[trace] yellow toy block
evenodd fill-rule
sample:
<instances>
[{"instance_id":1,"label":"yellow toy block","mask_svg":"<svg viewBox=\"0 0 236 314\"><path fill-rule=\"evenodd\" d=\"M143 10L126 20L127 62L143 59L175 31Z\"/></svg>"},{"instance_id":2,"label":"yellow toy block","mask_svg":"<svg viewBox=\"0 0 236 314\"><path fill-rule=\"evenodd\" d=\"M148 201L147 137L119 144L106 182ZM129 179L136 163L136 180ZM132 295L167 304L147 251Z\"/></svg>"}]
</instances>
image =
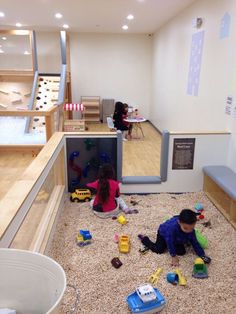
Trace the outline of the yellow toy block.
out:
<instances>
[{"instance_id":1,"label":"yellow toy block","mask_svg":"<svg viewBox=\"0 0 236 314\"><path fill-rule=\"evenodd\" d=\"M153 284L155 284L158 280L161 273L163 269L161 268L157 268L157 269L150 277L148 281Z\"/></svg>"}]
</instances>

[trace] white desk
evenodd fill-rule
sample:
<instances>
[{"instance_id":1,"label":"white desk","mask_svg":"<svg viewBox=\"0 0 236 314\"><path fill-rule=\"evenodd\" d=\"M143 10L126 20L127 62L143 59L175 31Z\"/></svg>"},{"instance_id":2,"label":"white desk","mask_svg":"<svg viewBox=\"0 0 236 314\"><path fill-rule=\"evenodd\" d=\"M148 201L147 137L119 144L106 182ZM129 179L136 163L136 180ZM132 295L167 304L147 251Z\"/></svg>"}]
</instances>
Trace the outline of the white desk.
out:
<instances>
[{"instance_id":1,"label":"white desk","mask_svg":"<svg viewBox=\"0 0 236 314\"><path fill-rule=\"evenodd\" d=\"M133 125L133 129L136 133L137 138L138 136L138 130L140 130L142 134L143 138L144 136L144 134L142 128L141 123L146 121L146 119L144 118L128 118L124 119L124 121L132 124Z\"/></svg>"}]
</instances>

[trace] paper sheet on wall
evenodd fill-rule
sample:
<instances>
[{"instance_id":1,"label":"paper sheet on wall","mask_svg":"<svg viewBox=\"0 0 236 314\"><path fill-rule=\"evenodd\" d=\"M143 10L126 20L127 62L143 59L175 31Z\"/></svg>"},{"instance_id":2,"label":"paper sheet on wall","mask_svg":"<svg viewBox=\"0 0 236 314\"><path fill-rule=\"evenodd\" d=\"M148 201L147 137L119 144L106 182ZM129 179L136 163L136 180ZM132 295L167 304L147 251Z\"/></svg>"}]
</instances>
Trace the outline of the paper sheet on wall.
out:
<instances>
[{"instance_id":1,"label":"paper sheet on wall","mask_svg":"<svg viewBox=\"0 0 236 314\"><path fill-rule=\"evenodd\" d=\"M204 31L202 31L192 35L191 51L190 56L189 72L188 77L188 81L187 94L191 95L198 96L199 85L200 77L201 63L203 47L204 39Z\"/></svg>"},{"instance_id":2,"label":"paper sheet on wall","mask_svg":"<svg viewBox=\"0 0 236 314\"><path fill-rule=\"evenodd\" d=\"M230 30L231 18L228 12L226 12L223 17L221 21L220 28L220 39L223 39L229 37Z\"/></svg>"},{"instance_id":3,"label":"paper sheet on wall","mask_svg":"<svg viewBox=\"0 0 236 314\"><path fill-rule=\"evenodd\" d=\"M231 115L232 110L233 98L230 96L228 96L226 100L225 113L225 114L230 115Z\"/></svg>"}]
</instances>

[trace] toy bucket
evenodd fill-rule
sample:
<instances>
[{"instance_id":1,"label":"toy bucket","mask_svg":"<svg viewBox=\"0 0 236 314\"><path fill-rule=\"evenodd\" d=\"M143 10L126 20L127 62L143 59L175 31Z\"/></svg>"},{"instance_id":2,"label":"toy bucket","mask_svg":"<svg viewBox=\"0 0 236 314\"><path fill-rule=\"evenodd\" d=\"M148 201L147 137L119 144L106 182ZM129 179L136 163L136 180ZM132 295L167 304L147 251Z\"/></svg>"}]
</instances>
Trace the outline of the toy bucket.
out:
<instances>
[{"instance_id":1,"label":"toy bucket","mask_svg":"<svg viewBox=\"0 0 236 314\"><path fill-rule=\"evenodd\" d=\"M44 313L49 314L54 314L59 313L59 306L66 288L66 277L63 268L56 262L52 259L44 255L28 251L13 249L0 249L0 309L7 308L15 310L17 314L40 314Z\"/></svg>"}]
</instances>

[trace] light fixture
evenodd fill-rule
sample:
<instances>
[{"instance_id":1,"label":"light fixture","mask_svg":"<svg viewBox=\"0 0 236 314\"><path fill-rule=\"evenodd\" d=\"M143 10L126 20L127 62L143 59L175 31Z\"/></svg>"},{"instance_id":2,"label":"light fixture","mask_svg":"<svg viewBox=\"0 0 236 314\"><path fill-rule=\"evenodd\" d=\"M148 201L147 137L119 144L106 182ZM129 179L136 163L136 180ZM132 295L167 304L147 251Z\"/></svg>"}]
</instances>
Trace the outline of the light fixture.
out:
<instances>
[{"instance_id":1,"label":"light fixture","mask_svg":"<svg viewBox=\"0 0 236 314\"><path fill-rule=\"evenodd\" d=\"M22 24L20 23L16 23L16 27L22 27Z\"/></svg>"},{"instance_id":2,"label":"light fixture","mask_svg":"<svg viewBox=\"0 0 236 314\"><path fill-rule=\"evenodd\" d=\"M2 37L2 40L7 40L7 37L3 36L5 37Z\"/></svg>"},{"instance_id":3,"label":"light fixture","mask_svg":"<svg viewBox=\"0 0 236 314\"><path fill-rule=\"evenodd\" d=\"M133 20L134 18L135 17L131 14L130 13L127 17L128 20Z\"/></svg>"},{"instance_id":4,"label":"light fixture","mask_svg":"<svg viewBox=\"0 0 236 314\"><path fill-rule=\"evenodd\" d=\"M24 55L30 55L30 52L26 50L24 51Z\"/></svg>"},{"instance_id":5,"label":"light fixture","mask_svg":"<svg viewBox=\"0 0 236 314\"><path fill-rule=\"evenodd\" d=\"M0 17L5 17L5 13L4 12L0 12Z\"/></svg>"},{"instance_id":6,"label":"light fixture","mask_svg":"<svg viewBox=\"0 0 236 314\"><path fill-rule=\"evenodd\" d=\"M55 18L60 19L64 16L60 13L56 13L55 16Z\"/></svg>"},{"instance_id":7,"label":"light fixture","mask_svg":"<svg viewBox=\"0 0 236 314\"><path fill-rule=\"evenodd\" d=\"M0 48L0 53L3 54L5 52L1 49Z\"/></svg>"},{"instance_id":8,"label":"light fixture","mask_svg":"<svg viewBox=\"0 0 236 314\"><path fill-rule=\"evenodd\" d=\"M128 25L123 25L122 28L124 30L128 30Z\"/></svg>"},{"instance_id":9,"label":"light fixture","mask_svg":"<svg viewBox=\"0 0 236 314\"><path fill-rule=\"evenodd\" d=\"M63 28L68 29L69 27L69 25L67 24L63 24Z\"/></svg>"}]
</instances>

